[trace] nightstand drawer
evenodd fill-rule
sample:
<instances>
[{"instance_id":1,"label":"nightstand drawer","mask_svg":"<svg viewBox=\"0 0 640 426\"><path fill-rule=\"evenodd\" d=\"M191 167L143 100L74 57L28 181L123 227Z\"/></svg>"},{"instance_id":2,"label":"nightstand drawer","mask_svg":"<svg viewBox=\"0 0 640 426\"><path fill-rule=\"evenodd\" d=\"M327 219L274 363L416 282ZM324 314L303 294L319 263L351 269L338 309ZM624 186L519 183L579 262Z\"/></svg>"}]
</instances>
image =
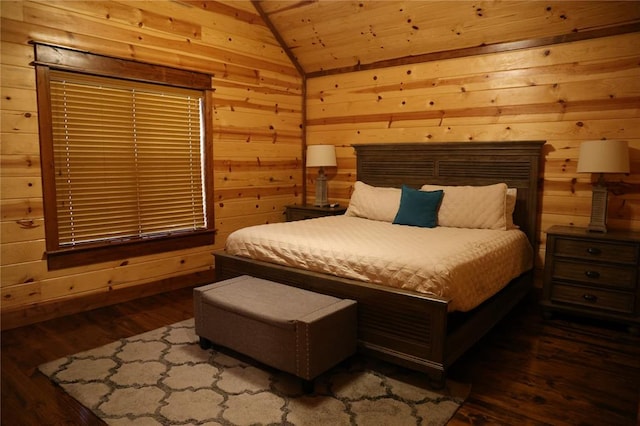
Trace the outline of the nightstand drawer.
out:
<instances>
[{"instance_id":1,"label":"nightstand drawer","mask_svg":"<svg viewBox=\"0 0 640 426\"><path fill-rule=\"evenodd\" d=\"M554 250L555 256L563 256L583 259L596 260L619 263L637 264L638 260L638 244L632 244L611 243L589 240L580 240L557 238Z\"/></svg>"},{"instance_id":2,"label":"nightstand drawer","mask_svg":"<svg viewBox=\"0 0 640 426\"><path fill-rule=\"evenodd\" d=\"M600 285L610 287L632 290L636 288L637 269L633 266L625 267L602 264L593 262L575 262L562 259L555 259L552 277L555 280L568 280Z\"/></svg>"},{"instance_id":3,"label":"nightstand drawer","mask_svg":"<svg viewBox=\"0 0 640 426\"><path fill-rule=\"evenodd\" d=\"M632 333L637 331L640 324L640 281L638 277L640 269L640 232L611 230L603 233L592 232L580 227L555 225L546 232L548 236L545 258L542 303L544 316L550 318L552 311L559 311L626 323Z\"/></svg>"},{"instance_id":4,"label":"nightstand drawer","mask_svg":"<svg viewBox=\"0 0 640 426\"><path fill-rule=\"evenodd\" d=\"M634 313L635 306L634 305L635 299L634 294L621 292L609 291L585 287L567 285L556 283L552 286L551 299L554 302L559 302L599 309L631 314Z\"/></svg>"}]
</instances>

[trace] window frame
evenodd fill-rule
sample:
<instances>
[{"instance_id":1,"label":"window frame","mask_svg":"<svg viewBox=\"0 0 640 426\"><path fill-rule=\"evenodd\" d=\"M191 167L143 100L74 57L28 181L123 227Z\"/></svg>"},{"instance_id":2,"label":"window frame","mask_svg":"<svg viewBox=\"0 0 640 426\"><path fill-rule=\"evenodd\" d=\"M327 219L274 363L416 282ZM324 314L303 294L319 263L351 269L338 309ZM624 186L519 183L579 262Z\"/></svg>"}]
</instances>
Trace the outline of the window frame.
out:
<instances>
[{"instance_id":1,"label":"window frame","mask_svg":"<svg viewBox=\"0 0 640 426\"><path fill-rule=\"evenodd\" d=\"M47 262L49 270L60 269L157 253L214 244L215 240L213 187L213 166L212 97L211 76L207 74L90 53L53 45L34 42L35 54L36 87L38 99L38 117L40 140L40 149ZM52 69L121 79L201 90L204 96L203 118L204 138L203 166L204 174L204 190L207 228L203 230L189 231L168 235L131 239L127 241L106 241L78 244L71 247L61 247L59 243L53 141L52 118L49 74Z\"/></svg>"}]
</instances>

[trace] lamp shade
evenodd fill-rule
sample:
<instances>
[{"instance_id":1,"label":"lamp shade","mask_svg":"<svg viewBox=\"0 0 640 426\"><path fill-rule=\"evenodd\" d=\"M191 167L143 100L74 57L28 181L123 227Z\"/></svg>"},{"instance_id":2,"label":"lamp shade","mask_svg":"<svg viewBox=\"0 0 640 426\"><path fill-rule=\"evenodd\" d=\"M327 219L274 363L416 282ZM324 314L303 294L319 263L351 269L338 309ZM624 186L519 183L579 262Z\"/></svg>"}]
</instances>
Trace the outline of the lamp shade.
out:
<instances>
[{"instance_id":1,"label":"lamp shade","mask_svg":"<svg viewBox=\"0 0 640 426\"><path fill-rule=\"evenodd\" d=\"M580 146L579 158L577 168L577 172L582 173L626 173L630 172L628 145L627 141L611 140L595 140L591 141L584 141Z\"/></svg>"},{"instance_id":2,"label":"lamp shade","mask_svg":"<svg viewBox=\"0 0 640 426\"><path fill-rule=\"evenodd\" d=\"M337 166L335 149L335 145L310 145L307 147L306 166L309 167L333 167Z\"/></svg>"}]
</instances>

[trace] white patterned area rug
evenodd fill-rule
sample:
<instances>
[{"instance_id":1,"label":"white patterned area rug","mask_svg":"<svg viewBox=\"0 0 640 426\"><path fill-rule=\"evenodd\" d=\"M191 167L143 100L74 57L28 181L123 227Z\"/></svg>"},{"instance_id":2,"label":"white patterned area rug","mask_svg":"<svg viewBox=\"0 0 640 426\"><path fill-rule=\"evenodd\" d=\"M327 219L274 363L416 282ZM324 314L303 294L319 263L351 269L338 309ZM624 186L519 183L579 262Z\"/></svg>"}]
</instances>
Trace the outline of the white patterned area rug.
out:
<instances>
[{"instance_id":1,"label":"white patterned area rug","mask_svg":"<svg viewBox=\"0 0 640 426\"><path fill-rule=\"evenodd\" d=\"M435 391L424 385L426 376L388 364L356 356L317 378L314 393L304 394L300 380L228 351L201 350L194 329L194 323L191 319L41 365L38 369L108 424L115 425L387 425L445 425L469 394L470 386L448 381L446 388Z\"/></svg>"}]
</instances>

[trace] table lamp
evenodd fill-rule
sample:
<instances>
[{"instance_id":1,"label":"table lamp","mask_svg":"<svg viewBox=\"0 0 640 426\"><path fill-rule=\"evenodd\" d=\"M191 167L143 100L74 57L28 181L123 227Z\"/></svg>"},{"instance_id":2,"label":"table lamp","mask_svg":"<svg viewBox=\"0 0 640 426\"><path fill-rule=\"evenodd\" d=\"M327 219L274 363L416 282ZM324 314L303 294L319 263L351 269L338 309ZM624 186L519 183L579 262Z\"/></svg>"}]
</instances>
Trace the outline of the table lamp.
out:
<instances>
[{"instance_id":1,"label":"table lamp","mask_svg":"<svg viewBox=\"0 0 640 426\"><path fill-rule=\"evenodd\" d=\"M599 173L598 182L593 186L592 193L592 208L590 222L587 229L591 232L607 232L606 223L608 197L608 193L604 176L605 173L630 173L628 145L627 141L611 140L594 140L592 141L583 141L580 147L579 158L577 168L577 173Z\"/></svg>"},{"instance_id":2,"label":"table lamp","mask_svg":"<svg viewBox=\"0 0 640 426\"><path fill-rule=\"evenodd\" d=\"M327 182L323 167L336 167L337 165L334 145L310 145L307 147L306 162L306 167L319 167L318 176L316 180L315 206L321 206L323 207L329 205L327 194Z\"/></svg>"}]
</instances>

